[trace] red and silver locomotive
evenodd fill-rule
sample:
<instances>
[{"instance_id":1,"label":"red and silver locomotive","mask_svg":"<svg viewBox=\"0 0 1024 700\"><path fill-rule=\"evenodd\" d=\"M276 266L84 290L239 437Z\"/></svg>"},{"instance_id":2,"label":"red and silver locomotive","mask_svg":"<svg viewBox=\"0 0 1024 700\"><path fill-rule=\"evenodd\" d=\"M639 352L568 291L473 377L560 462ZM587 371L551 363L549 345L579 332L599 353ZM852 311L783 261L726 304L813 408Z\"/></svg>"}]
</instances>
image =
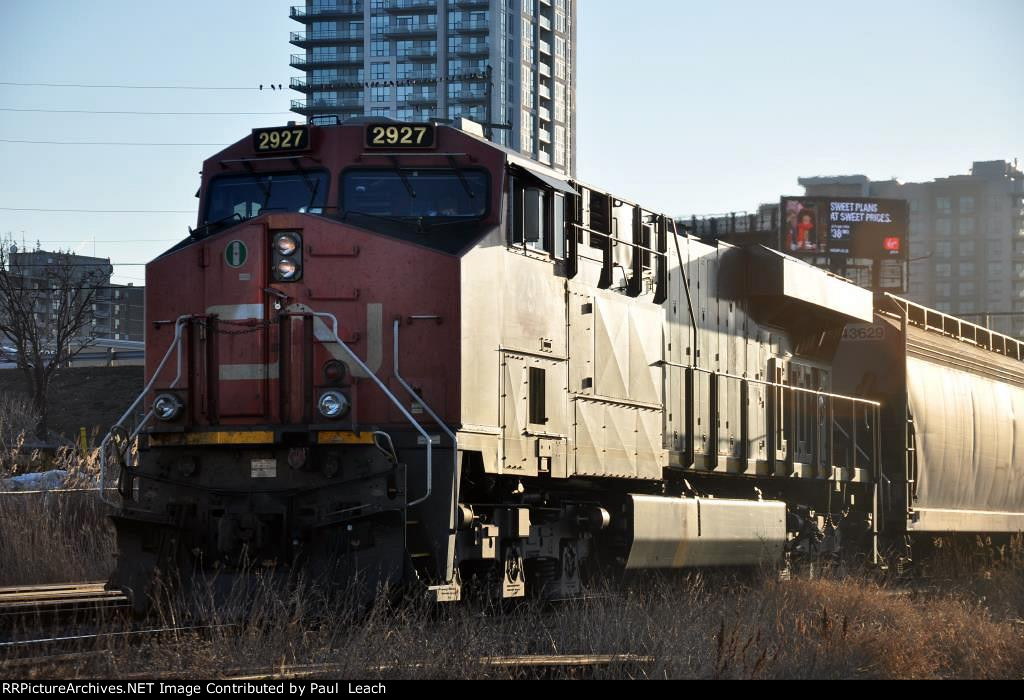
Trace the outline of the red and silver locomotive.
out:
<instances>
[{"instance_id":1,"label":"red and silver locomotive","mask_svg":"<svg viewBox=\"0 0 1024 700\"><path fill-rule=\"evenodd\" d=\"M883 465L883 426L897 423L899 448L906 448L906 413L887 420L876 387L866 385L854 351L841 372L833 365L848 323L878 323L870 292L774 251L709 244L679 233L669 217L575 181L487 141L477 129L395 122L363 122L321 127L300 125L258 130L203 163L198 229L147 267L147 388L126 419L104 444L105 479L117 478L118 565L112 581L144 606L155 572L217 571L223 579L256 569L305 573L331 584L410 584L455 601L472 578L504 597L574 595L590 571L746 565L855 546L873 555L880 529L906 534L914 504L890 496L912 480L901 461Z\"/></svg>"}]
</instances>

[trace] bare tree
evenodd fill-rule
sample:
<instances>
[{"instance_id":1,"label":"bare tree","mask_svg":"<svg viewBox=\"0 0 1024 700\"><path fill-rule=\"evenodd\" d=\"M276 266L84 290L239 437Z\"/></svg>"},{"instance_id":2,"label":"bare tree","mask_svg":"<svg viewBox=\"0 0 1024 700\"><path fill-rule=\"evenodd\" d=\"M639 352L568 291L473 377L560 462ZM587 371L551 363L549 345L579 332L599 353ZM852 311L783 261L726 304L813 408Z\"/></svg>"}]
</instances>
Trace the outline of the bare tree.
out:
<instances>
[{"instance_id":1,"label":"bare tree","mask_svg":"<svg viewBox=\"0 0 1024 700\"><path fill-rule=\"evenodd\" d=\"M97 286L106 282L106 275L96 266L75 264L73 254L64 251L27 256L33 262L22 262L7 241L0 244L0 334L5 335L13 348L14 360L24 377L36 414L35 437L44 442L49 437L47 399L51 380L59 368L65 365L94 340L91 321Z\"/></svg>"}]
</instances>

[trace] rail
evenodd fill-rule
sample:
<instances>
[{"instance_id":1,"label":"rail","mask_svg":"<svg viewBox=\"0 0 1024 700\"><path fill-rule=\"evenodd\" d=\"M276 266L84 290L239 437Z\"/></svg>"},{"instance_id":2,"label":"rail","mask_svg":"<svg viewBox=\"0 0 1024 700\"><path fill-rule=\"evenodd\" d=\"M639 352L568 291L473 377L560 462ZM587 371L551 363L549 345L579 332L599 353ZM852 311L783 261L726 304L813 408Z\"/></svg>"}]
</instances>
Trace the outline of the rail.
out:
<instances>
[{"instance_id":1,"label":"rail","mask_svg":"<svg viewBox=\"0 0 1024 700\"><path fill-rule=\"evenodd\" d=\"M113 445L122 459L122 468L131 468L132 443L153 416L153 408L149 409L135 426L129 430L129 422L164 370L173 354L177 353L175 378L167 388L175 389L182 376L182 330L187 322L206 316L184 315L176 319L174 337L146 386L104 438L100 445L100 492L102 500L109 505L117 507L117 501L106 494L107 473L109 466L112 441L123 437L123 445ZM432 494L432 441L429 434L388 387L338 335L338 319L332 313L311 311L283 313L289 317L309 316L321 322L328 341L336 343L351 360L383 393L415 430L424 439L426 447L426 491L423 496L407 503L407 507L415 506L429 499ZM447 427L437 418L435 413L421 402L429 414L447 431ZM330 321L330 325L324 322L325 318Z\"/></svg>"},{"instance_id":2,"label":"rail","mask_svg":"<svg viewBox=\"0 0 1024 700\"><path fill-rule=\"evenodd\" d=\"M428 500L432 493L432 441L430 435L412 415L406 407L384 383L348 346L338 335L338 320L332 313L310 311L305 313L315 318L330 319L331 325L329 329L332 342L336 342L368 378L372 380L416 431L424 439L426 447L426 493L414 501L408 501L405 507L411 507ZM289 315L300 316L305 314L289 314ZM439 420L439 425L444 426Z\"/></svg>"},{"instance_id":3,"label":"rail","mask_svg":"<svg viewBox=\"0 0 1024 700\"><path fill-rule=\"evenodd\" d=\"M116 423L111 428L99 446L100 464L100 498L109 505L118 506L116 500L107 496L106 479L108 464L108 455L112 441L118 435L124 434L124 447L115 446L123 461L122 468L134 466L129 464L131 457L131 442L135 440L142 429L153 416L153 408L149 409L135 427L129 432L125 427L145 398L150 392L169 361L172 354L177 352L175 378L168 388L175 388L180 380L182 372L182 331L184 324L199 316L191 315L181 315L175 322L175 329L172 341L149 381L142 391Z\"/></svg>"},{"instance_id":4,"label":"rail","mask_svg":"<svg viewBox=\"0 0 1024 700\"><path fill-rule=\"evenodd\" d=\"M907 323L926 330L943 334L962 342L1018 360L1024 360L1024 343L1014 338L979 325L924 306L890 293L885 293L885 297L894 305L905 318Z\"/></svg>"},{"instance_id":5,"label":"rail","mask_svg":"<svg viewBox=\"0 0 1024 700\"><path fill-rule=\"evenodd\" d=\"M826 465L829 469L828 478L834 480L833 466L852 469L867 469L876 483L879 475L879 435L880 403L876 401L726 373L679 363L660 361L655 365L669 366L707 375L714 378L709 389L712 393L711 404L717 406L717 381L722 380L738 382L742 394L745 385L761 385L773 393L766 397L766 442L769 462L779 461L779 452L784 453L784 461L789 464L805 460L816 467L819 474ZM744 426L740 447L743 454L749 448L748 420L741 414L739 423ZM718 454L716 422L712 419L708 453ZM842 460L837 461L836 444L847 450ZM807 405L794 397L813 399L813 405ZM697 451L691 446L688 451L695 455ZM805 446L799 444L802 438Z\"/></svg>"},{"instance_id":6,"label":"rail","mask_svg":"<svg viewBox=\"0 0 1024 700\"><path fill-rule=\"evenodd\" d=\"M431 417L443 432L448 436L452 443L453 457L453 470L452 474L453 484L453 494L457 494L458 462L458 444L456 436L439 416L407 382L401 375L399 367L399 332L400 320L396 319L393 326L393 368L395 378L412 399L421 406L426 413ZM457 499L453 499L453 516L457 503Z\"/></svg>"}]
</instances>

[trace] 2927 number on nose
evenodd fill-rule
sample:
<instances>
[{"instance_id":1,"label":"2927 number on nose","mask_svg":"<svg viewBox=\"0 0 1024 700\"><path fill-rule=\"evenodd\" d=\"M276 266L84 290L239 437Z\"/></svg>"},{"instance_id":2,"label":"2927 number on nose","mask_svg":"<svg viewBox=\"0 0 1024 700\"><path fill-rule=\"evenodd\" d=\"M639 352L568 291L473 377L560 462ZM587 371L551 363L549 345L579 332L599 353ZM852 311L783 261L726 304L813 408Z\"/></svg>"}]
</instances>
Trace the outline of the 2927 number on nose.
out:
<instances>
[{"instance_id":1,"label":"2927 number on nose","mask_svg":"<svg viewBox=\"0 0 1024 700\"><path fill-rule=\"evenodd\" d=\"M434 126L425 124L405 124L388 123L384 124L371 124L367 126L366 137L366 147L371 148L430 148L434 146L435 137Z\"/></svg>"},{"instance_id":2,"label":"2927 number on nose","mask_svg":"<svg viewBox=\"0 0 1024 700\"><path fill-rule=\"evenodd\" d=\"M294 125L286 127L281 127L254 129L252 133L254 150L259 153L282 151L291 151L306 150L309 146L309 131L307 125Z\"/></svg>"}]
</instances>

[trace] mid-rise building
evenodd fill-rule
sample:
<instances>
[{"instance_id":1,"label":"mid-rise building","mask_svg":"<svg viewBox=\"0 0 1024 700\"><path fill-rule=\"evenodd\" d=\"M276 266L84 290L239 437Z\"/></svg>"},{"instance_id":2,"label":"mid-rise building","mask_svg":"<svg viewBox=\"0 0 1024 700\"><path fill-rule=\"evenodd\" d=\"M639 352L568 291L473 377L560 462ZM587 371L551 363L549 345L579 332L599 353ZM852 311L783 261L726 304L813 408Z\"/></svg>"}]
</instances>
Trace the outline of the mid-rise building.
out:
<instances>
[{"instance_id":1,"label":"mid-rise building","mask_svg":"<svg viewBox=\"0 0 1024 700\"><path fill-rule=\"evenodd\" d=\"M1016 164L1003 161L981 161L973 163L970 173L939 178L929 182L903 183L896 180L873 181L863 175L799 179L808 196L854 196L904 199L909 202L909 281L907 296L914 301L1018 337L1024 337L1024 175Z\"/></svg>"},{"instance_id":2,"label":"mid-rise building","mask_svg":"<svg viewBox=\"0 0 1024 700\"><path fill-rule=\"evenodd\" d=\"M305 51L291 56L291 65L305 74L291 79L291 87L304 97L292 101L292 109L314 123L370 116L406 121L446 121L464 117L483 124L487 137L567 174L575 174L575 70L576 0L307 0L306 4L291 8L290 17L305 26L303 31L292 32L290 42Z\"/></svg>"},{"instance_id":3,"label":"mid-rise building","mask_svg":"<svg viewBox=\"0 0 1024 700\"><path fill-rule=\"evenodd\" d=\"M113 269L109 258L103 258L40 250L22 252L13 246L7 254L8 268L0 273L16 277L18 281L16 289L40 290L59 288L74 288L92 295L86 314L86 324L80 336L114 340L144 341L144 286L111 284ZM52 327L56 325L57 301L47 294L34 294L36 323Z\"/></svg>"}]
</instances>

